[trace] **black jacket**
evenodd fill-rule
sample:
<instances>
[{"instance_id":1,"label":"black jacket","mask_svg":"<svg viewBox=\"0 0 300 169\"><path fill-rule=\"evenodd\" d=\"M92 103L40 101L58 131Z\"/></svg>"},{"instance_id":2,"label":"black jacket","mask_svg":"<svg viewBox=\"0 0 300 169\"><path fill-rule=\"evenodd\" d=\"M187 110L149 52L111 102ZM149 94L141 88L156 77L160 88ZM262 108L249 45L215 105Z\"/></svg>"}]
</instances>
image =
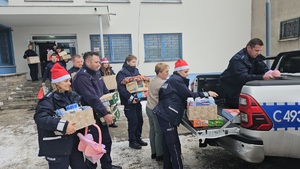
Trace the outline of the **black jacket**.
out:
<instances>
[{"instance_id":1,"label":"black jacket","mask_svg":"<svg viewBox=\"0 0 300 169\"><path fill-rule=\"evenodd\" d=\"M71 67L68 71L68 72L70 75L75 72L79 71L80 68L74 67L75 66Z\"/></svg>"},{"instance_id":2,"label":"black jacket","mask_svg":"<svg viewBox=\"0 0 300 169\"><path fill-rule=\"evenodd\" d=\"M174 125L179 126L180 123L182 119L184 112L185 109L187 105L186 102L188 97L202 97L209 96L207 92L200 92L194 93L188 89L189 81L189 79L183 77L176 72L178 71L174 71L173 73L167 81L160 87L159 92L159 101L157 105L153 110L157 116L158 116Z\"/></svg>"},{"instance_id":3,"label":"black jacket","mask_svg":"<svg viewBox=\"0 0 300 169\"><path fill-rule=\"evenodd\" d=\"M136 76L140 75L139 70L135 67L133 67L125 63L124 63L123 67L118 73L116 77L117 83L117 89L119 93L122 106L123 105L127 105L131 102L129 102L129 98L130 98L132 94L126 89L126 85L121 84L122 80L126 77Z\"/></svg>"},{"instance_id":4,"label":"black jacket","mask_svg":"<svg viewBox=\"0 0 300 169\"><path fill-rule=\"evenodd\" d=\"M100 102L100 97L109 92L104 82L100 73L100 71L94 72L96 71L90 70L86 65L82 65L84 66L77 72L72 81L72 84L74 91L81 95L82 99L81 100L82 105L88 105L92 107L93 109L95 119L98 119L106 115L108 112L101 101Z\"/></svg>"},{"instance_id":5,"label":"black jacket","mask_svg":"<svg viewBox=\"0 0 300 169\"><path fill-rule=\"evenodd\" d=\"M68 123L68 121L61 120L60 118L55 115L55 110L62 108L64 108L68 105L74 103L79 103L81 97L77 93L73 92L60 93L56 92L49 92L44 98L39 101L36 108L36 112L34 116L34 119L37 125L39 145L39 156L54 156L67 155L71 154L71 152L73 145L73 139L74 135L66 135L66 131Z\"/></svg>"},{"instance_id":6,"label":"black jacket","mask_svg":"<svg viewBox=\"0 0 300 169\"><path fill-rule=\"evenodd\" d=\"M25 51L23 57L25 59L26 59L31 56L38 56L36 52L32 50L29 49Z\"/></svg>"},{"instance_id":7,"label":"black jacket","mask_svg":"<svg viewBox=\"0 0 300 169\"><path fill-rule=\"evenodd\" d=\"M232 97L230 98L236 97L240 92L242 87L246 82L254 80L262 80L264 75L269 69L265 63L263 62L264 56L260 55L255 58L256 59L251 58L247 52L246 48L243 48L243 49L233 56L229 62L229 64L227 68L221 75L220 81L222 87L229 97L230 96Z\"/></svg>"}]
</instances>

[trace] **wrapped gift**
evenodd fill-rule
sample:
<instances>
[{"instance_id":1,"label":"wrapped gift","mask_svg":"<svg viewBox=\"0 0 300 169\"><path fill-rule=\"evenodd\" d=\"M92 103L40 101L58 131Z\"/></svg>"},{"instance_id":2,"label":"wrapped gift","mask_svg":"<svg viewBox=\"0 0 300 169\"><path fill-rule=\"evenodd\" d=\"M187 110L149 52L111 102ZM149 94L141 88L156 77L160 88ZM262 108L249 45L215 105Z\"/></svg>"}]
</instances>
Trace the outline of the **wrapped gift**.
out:
<instances>
[{"instance_id":1,"label":"wrapped gift","mask_svg":"<svg viewBox=\"0 0 300 169\"><path fill-rule=\"evenodd\" d=\"M78 130L88 126L94 124L95 122L93 111L93 109L89 106L84 106L83 109L79 110L78 109L74 110L74 109L67 111L62 114L61 119L69 121L73 121L76 122L75 127L76 130Z\"/></svg>"},{"instance_id":2,"label":"wrapped gift","mask_svg":"<svg viewBox=\"0 0 300 169\"><path fill-rule=\"evenodd\" d=\"M217 118L217 105L205 105L201 106L188 106L187 109L187 116L189 120L216 120Z\"/></svg>"},{"instance_id":3,"label":"wrapped gift","mask_svg":"<svg viewBox=\"0 0 300 169\"><path fill-rule=\"evenodd\" d=\"M223 118L219 116L218 116L216 120L190 120L191 123L193 127L210 127L223 126L224 122L223 123Z\"/></svg>"},{"instance_id":4,"label":"wrapped gift","mask_svg":"<svg viewBox=\"0 0 300 169\"><path fill-rule=\"evenodd\" d=\"M112 92L114 93L109 93L102 96L100 99L103 104L107 104L104 102L108 102L109 104L107 105L112 105L116 103L117 103L118 99L119 101L118 92Z\"/></svg>"},{"instance_id":5,"label":"wrapped gift","mask_svg":"<svg viewBox=\"0 0 300 169\"><path fill-rule=\"evenodd\" d=\"M227 119L232 121L232 123L240 123L240 113L239 109L223 109L222 112L222 116L226 118Z\"/></svg>"},{"instance_id":6,"label":"wrapped gift","mask_svg":"<svg viewBox=\"0 0 300 169\"><path fill-rule=\"evenodd\" d=\"M142 80L138 81L133 81L126 84L126 89L131 93L146 91L148 90L148 82L144 81L145 80Z\"/></svg>"},{"instance_id":7,"label":"wrapped gift","mask_svg":"<svg viewBox=\"0 0 300 169\"><path fill-rule=\"evenodd\" d=\"M113 75L109 76L103 76L103 79L106 86L108 90L118 89L117 88L116 75Z\"/></svg>"},{"instance_id":8,"label":"wrapped gift","mask_svg":"<svg viewBox=\"0 0 300 169\"><path fill-rule=\"evenodd\" d=\"M40 63L40 59L39 56L29 56L31 57L27 57L27 60L28 64L33 64Z\"/></svg>"}]
</instances>

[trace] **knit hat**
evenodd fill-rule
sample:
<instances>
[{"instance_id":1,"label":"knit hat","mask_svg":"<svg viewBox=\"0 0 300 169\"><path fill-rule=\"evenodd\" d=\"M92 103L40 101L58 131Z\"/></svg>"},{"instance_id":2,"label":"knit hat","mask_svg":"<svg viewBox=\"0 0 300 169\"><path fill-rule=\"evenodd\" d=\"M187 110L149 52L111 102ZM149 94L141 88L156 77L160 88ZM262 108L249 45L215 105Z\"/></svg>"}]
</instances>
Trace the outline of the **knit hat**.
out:
<instances>
[{"instance_id":1,"label":"knit hat","mask_svg":"<svg viewBox=\"0 0 300 169\"><path fill-rule=\"evenodd\" d=\"M185 70L185 69L189 69L189 67L185 60L178 59L175 63L175 66L174 71Z\"/></svg>"},{"instance_id":2,"label":"knit hat","mask_svg":"<svg viewBox=\"0 0 300 169\"><path fill-rule=\"evenodd\" d=\"M102 58L101 60L101 64L104 63L109 63L108 59L106 58Z\"/></svg>"},{"instance_id":3,"label":"knit hat","mask_svg":"<svg viewBox=\"0 0 300 169\"><path fill-rule=\"evenodd\" d=\"M57 83L65 80L71 78L70 74L67 71L67 70L58 63L55 63L51 70L50 69L51 73L51 83Z\"/></svg>"}]
</instances>

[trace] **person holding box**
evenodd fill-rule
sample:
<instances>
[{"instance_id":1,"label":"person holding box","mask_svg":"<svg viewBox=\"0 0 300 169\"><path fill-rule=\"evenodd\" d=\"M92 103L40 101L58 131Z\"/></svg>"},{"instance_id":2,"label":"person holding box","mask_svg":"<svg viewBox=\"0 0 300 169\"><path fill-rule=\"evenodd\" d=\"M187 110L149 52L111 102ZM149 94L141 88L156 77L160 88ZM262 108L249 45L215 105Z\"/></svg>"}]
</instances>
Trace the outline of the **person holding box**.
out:
<instances>
[{"instance_id":1,"label":"person holding box","mask_svg":"<svg viewBox=\"0 0 300 169\"><path fill-rule=\"evenodd\" d=\"M142 108L141 104L138 99L136 93L131 93L126 89L126 85L122 84L121 82L127 77L137 76L140 75L139 71L136 67L137 59L137 57L133 55L128 55L125 59L125 61L123 65L123 67L118 73L116 78L117 82L117 88L120 95L121 104L124 105L124 112L128 122L128 127L129 147L130 147L134 149L141 149L141 146L147 146L148 144L141 139L142 128L143 124Z\"/></svg>"},{"instance_id":2,"label":"person holding box","mask_svg":"<svg viewBox=\"0 0 300 169\"><path fill-rule=\"evenodd\" d=\"M115 117L114 115L110 114L106 108L100 100L103 95L109 93L109 92L102 78L99 70L100 68L100 58L98 52L87 52L83 55L84 63L82 67L76 74L73 79L72 83L73 87L76 92L81 95L82 99L81 98L82 105L87 105L93 107L94 116L97 125L100 127L102 136L102 142L105 146L106 153L102 157L100 160L102 169L120 169L123 167L112 165L111 152L112 141L110 135L108 128L108 125L112 124ZM99 140L98 130L94 127L88 127L95 140ZM94 164L88 160L86 160L86 165L87 163L89 169L96 169L98 163ZM100 117L104 119L107 125L105 125L100 121Z\"/></svg>"},{"instance_id":3,"label":"person holding box","mask_svg":"<svg viewBox=\"0 0 300 169\"><path fill-rule=\"evenodd\" d=\"M154 107L153 111L157 116L158 122L161 128L163 135L163 168L166 169L172 168L175 169L181 169L183 168L181 156L181 147L177 129L182 119L184 114L184 110L187 106L187 98L190 97L196 98L197 97L207 97L209 96L216 97L219 95L212 91L204 92L200 92L194 93L188 89L189 79L187 79L189 68L188 64L183 60L180 59L175 62L175 66L173 74L170 77L159 89L159 100L158 105Z\"/></svg>"},{"instance_id":4,"label":"person holding box","mask_svg":"<svg viewBox=\"0 0 300 169\"><path fill-rule=\"evenodd\" d=\"M40 80L38 78L38 63L33 63L35 64L28 64L30 70L30 74L32 82ZM28 45L28 50L25 51L23 58L26 59L29 57L36 56L38 56L36 52L34 51L33 50L33 45L31 44Z\"/></svg>"},{"instance_id":5,"label":"person holding box","mask_svg":"<svg viewBox=\"0 0 300 169\"><path fill-rule=\"evenodd\" d=\"M74 126L77 122L62 120L57 113L59 109L64 108L71 104L80 102L80 96L76 93L71 91L70 75L60 64L56 63L51 70L52 75L51 78L52 91L45 95L45 97L39 101L37 105L35 114L34 119L37 125L39 145L39 156L45 156L45 159L48 161L49 169L68 169L70 165L72 169L85 169L86 167L84 161L83 155L79 153L73 153L73 147L77 148L79 144L73 145L75 134L76 131Z\"/></svg>"}]
</instances>

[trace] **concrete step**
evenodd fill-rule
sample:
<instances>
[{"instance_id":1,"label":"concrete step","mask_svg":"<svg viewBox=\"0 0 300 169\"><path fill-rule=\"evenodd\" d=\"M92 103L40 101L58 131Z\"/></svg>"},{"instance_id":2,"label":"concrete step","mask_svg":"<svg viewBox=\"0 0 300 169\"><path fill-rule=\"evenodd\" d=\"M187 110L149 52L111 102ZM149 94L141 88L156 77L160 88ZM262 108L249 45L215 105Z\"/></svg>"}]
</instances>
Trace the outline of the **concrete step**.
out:
<instances>
[{"instance_id":1,"label":"concrete step","mask_svg":"<svg viewBox=\"0 0 300 169\"><path fill-rule=\"evenodd\" d=\"M35 102L31 102L27 103L28 102L23 102L21 103L10 103L4 104L4 105L0 107L1 110L5 110L20 109L35 109L36 105L36 103Z\"/></svg>"}]
</instances>

